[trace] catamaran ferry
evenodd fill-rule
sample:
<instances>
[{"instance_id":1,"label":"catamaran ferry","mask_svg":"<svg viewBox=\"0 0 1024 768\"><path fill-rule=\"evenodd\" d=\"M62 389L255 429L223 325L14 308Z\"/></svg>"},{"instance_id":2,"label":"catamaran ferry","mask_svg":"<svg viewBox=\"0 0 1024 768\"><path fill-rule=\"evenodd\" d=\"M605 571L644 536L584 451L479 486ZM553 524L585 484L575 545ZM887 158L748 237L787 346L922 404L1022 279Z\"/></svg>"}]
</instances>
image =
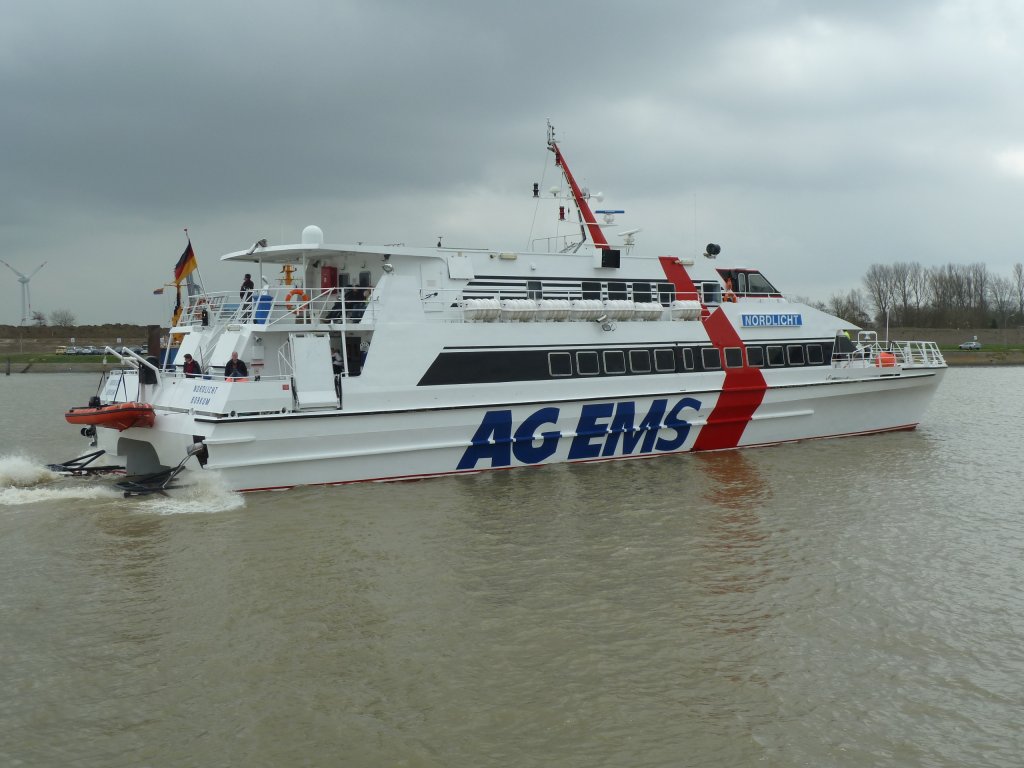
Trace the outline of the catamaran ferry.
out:
<instances>
[{"instance_id":1,"label":"catamaran ferry","mask_svg":"<svg viewBox=\"0 0 1024 768\"><path fill-rule=\"evenodd\" d=\"M101 412L121 402L145 408L146 418L137 422L100 420L81 429L94 448L144 480L127 488L165 487L170 476L215 470L232 489L248 491L364 481L401 480L561 462L585 462L754 446L915 428L947 366L933 341L887 341L813 307L787 299L758 268L726 265L715 243L693 257L636 254L635 230L613 232L617 210L592 208L593 197L577 183L549 124L547 143L561 180L549 193L535 184L532 193L572 235L542 241L547 251L326 244L318 226L306 227L297 245L268 245L264 239L221 260L243 263L256 278L252 290L193 294L170 333L181 342L163 363L124 350L116 351L124 366L108 373L91 405ZM248 366L243 376L229 364L233 353Z\"/></svg>"}]
</instances>

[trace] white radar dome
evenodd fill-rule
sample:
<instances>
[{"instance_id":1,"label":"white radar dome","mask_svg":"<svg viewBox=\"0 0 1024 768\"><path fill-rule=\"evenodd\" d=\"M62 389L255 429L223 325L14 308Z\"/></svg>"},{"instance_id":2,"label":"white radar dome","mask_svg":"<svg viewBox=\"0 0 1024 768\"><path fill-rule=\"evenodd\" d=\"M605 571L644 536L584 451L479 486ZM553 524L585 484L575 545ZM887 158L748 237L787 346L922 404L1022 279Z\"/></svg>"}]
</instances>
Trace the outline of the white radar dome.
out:
<instances>
[{"instance_id":1,"label":"white radar dome","mask_svg":"<svg viewBox=\"0 0 1024 768\"><path fill-rule=\"evenodd\" d=\"M322 230L316 225L309 225L302 230L301 241L303 245L314 245L318 246L323 244L323 240L324 238Z\"/></svg>"}]
</instances>

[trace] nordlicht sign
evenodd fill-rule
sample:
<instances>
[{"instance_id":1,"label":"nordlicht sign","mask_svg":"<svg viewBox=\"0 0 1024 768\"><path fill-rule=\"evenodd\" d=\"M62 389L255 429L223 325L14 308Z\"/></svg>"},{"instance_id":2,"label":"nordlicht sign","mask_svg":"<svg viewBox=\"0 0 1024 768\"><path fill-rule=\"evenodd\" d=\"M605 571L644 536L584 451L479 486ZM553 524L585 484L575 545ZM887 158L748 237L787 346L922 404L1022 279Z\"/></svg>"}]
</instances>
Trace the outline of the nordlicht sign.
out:
<instances>
[{"instance_id":1,"label":"nordlicht sign","mask_svg":"<svg viewBox=\"0 0 1024 768\"><path fill-rule=\"evenodd\" d=\"M743 327L777 327L802 326L802 316L798 313L791 314L741 314L741 322Z\"/></svg>"}]
</instances>

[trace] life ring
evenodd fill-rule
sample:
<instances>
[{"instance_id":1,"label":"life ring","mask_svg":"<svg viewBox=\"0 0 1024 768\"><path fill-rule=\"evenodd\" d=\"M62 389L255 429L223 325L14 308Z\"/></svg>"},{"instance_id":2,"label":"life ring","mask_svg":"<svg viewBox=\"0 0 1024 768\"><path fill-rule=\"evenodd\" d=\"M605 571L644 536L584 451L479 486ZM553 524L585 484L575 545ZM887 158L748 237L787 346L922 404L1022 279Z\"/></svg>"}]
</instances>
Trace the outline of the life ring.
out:
<instances>
[{"instance_id":1,"label":"life ring","mask_svg":"<svg viewBox=\"0 0 1024 768\"><path fill-rule=\"evenodd\" d=\"M285 306L289 312L303 313L307 310L310 298L301 288L294 288L286 295L285 302ZM296 307L293 306L291 301L293 297L297 297L299 301Z\"/></svg>"}]
</instances>

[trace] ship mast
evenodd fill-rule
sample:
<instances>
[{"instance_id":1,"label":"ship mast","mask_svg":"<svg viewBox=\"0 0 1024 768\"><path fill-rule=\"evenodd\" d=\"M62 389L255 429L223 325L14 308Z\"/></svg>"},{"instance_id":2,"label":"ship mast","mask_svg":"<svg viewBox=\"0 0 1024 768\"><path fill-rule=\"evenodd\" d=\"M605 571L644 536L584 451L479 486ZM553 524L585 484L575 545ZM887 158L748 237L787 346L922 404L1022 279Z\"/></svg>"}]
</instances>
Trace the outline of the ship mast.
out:
<instances>
[{"instance_id":1,"label":"ship mast","mask_svg":"<svg viewBox=\"0 0 1024 768\"><path fill-rule=\"evenodd\" d=\"M555 155L555 163L562 171L571 191L581 219L581 234L585 239L588 231L593 244L600 249L606 249L610 247L587 202L589 195L585 195L578 185L569 168L554 137L555 133L553 125L548 120L548 147Z\"/></svg>"}]
</instances>

